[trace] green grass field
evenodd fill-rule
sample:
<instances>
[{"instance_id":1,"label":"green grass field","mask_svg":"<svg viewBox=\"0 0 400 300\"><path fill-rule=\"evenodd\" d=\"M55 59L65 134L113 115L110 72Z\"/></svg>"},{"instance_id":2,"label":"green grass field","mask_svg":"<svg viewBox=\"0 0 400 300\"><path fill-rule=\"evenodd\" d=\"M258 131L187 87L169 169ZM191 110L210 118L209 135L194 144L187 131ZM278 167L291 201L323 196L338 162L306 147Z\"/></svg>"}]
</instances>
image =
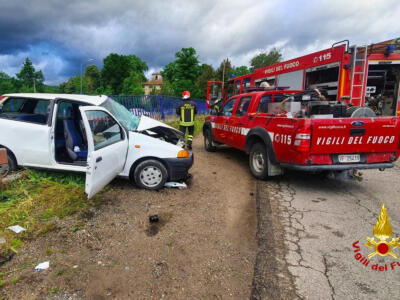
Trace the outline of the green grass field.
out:
<instances>
[{"instance_id":1,"label":"green grass field","mask_svg":"<svg viewBox=\"0 0 400 300\"><path fill-rule=\"evenodd\" d=\"M0 245L1 252L6 252L10 250L17 252L24 239L29 238L34 235L39 235L54 229L56 226L55 220L87 209L92 205L92 201L88 201L84 191L85 181L85 176L83 175L33 170L23 170L23 176L9 185L0 187L0 236L6 237L6 243ZM13 225L19 225L25 228L26 232L17 234L5 228Z\"/></svg>"}]
</instances>

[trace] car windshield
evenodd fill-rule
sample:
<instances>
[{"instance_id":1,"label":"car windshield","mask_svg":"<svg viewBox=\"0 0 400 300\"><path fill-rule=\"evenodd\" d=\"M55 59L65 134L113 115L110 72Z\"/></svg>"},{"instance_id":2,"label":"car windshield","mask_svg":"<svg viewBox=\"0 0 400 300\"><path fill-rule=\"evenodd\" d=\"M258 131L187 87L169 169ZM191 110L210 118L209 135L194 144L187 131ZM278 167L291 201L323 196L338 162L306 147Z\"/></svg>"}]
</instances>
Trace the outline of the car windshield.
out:
<instances>
[{"instance_id":1,"label":"car windshield","mask_svg":"<svg viewBox=\"0 0 400 300\"><path fill-rule=\"evenodd\" d=\"M109 99L101 105L103 107L110 111L113 116L128 130L133 131L137 129L140 119L127 110L124 106L111 99Z\"/></svg>"}]
</instances>

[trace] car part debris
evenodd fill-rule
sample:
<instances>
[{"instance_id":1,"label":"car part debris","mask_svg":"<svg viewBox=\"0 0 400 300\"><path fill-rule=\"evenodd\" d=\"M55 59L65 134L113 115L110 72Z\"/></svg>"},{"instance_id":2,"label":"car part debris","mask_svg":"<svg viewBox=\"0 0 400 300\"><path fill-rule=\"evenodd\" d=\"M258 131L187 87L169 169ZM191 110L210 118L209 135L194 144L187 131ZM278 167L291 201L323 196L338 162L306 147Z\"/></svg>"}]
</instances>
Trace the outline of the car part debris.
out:
<instances>
[{"instance_id":1,"label":"car part debris","mask_svg":"<svg viewBox=\"0 0 400 300\"><path fill-rule=\"evenodd\" d=\"M50 262L48 261L44 262L43 262L39 264L35 267L35 271L38 272L42 270L45 270L49 268L50 264Z\"/></svg>"},{"instance_id":2,"label":"car part debris","mask_svg":"<svg viewBox=\"0 0 400 300\"><path fill-rule=\"evenodd\" d=\"M157 215L151 215L153 216L149 216L149 222L151 223L155 223L159 222L159 216Z\"/></svg>"},{"instance_id":3,"label":"car part debris","mask_svg":"<svg viewBox=\"0 0 400 300\"><path fill-rule=\"evenodd\" d=\"M168 188L175 188L182 189L186 189L187 187L186 183L172 182L166 182L164 186Z\"/></svg>"},{"instance_id":4,"label":"car part debris","mask_svg":"<svg viewBox=\"0 0 400 300\"><path fill-rule=\"evenodd\" d=\"M8 229L18 234L24 231L25 231L27 230L19 225L15 225L13 226L9 226Z\"/></svg>"}]
</instances>

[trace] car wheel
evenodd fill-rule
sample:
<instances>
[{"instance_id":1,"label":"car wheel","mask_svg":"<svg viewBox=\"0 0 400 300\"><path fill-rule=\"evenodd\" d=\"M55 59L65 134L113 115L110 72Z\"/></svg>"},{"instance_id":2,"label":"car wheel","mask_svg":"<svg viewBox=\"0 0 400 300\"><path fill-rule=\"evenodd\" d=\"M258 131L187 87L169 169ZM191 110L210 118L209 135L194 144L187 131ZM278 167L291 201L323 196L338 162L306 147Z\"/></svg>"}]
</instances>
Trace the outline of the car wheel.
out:
<instances>
[{"instance_id":1,"label":"car wheel","mask_svg":"<svg viewBox=\"0 0 400 300\"><path fill-rule=\"evenodd\" d=\"M2 176L6 176L10 174L11 172L16 170L17 168L17 164L15 159L13 155L8 151L7 150L8 163L4 167L0 168L0 175Z\"/></svg>"},{"instance_id":2,"label":"car wheel","mask_svg":"<svg viewBox=\"0 0 400 300\"><path fill-rule=\"evenodd\" d=\"M162 188L167 180L168 174L167 170L164 165L160 162L156 160L147 160L140 163L136 168L134 172L134 178L136 185L143 189L154 190L158 190Z\"/></svg>"},{"instance_id":3,"label":"car wheel","mask_svg":"<svg viewBox=\"0 0 400 300\"><path fill-rule=\"evenodd\" d=\"M251 148L249 158L249 163L250 169L252 174L255 178L264 180L268 178L268 158L267 151L265 145L260 143L255 143Z\"/></svg>"},{"instance_id":4,"label":"car wheel","mask_svg":"<svg viewBox=\"0 0 400 300\"><path fill-rule=\"evenodd\" d=\"M211 152L215 152L217 148L213 144L212 136L210 130L206 130L203 135L204 135L204 146L206 151Z\"/></svg>"}]
</instances>

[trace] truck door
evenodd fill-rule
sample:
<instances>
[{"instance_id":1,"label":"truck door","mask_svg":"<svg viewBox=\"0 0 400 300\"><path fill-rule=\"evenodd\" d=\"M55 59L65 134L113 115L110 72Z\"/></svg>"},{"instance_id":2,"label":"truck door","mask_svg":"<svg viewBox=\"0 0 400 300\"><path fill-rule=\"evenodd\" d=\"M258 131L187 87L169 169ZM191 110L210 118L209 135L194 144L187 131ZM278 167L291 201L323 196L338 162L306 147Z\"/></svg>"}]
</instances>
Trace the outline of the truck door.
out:
<instances>
[{"instance_id":1,"label":"truck door","mask_svg":"<svg viewBox=\"0 0 400 300\"><path fill-rule=\"evenodd\" d=\"M231 133L230 132L229 120L232 115L233 110L237 97L232 97L234 98L229 99L222 108L215 119L214 125L214 130L213 132L215 140L219 142L224 144L228 143L228 137Z\"/></svg>"},{"instance_id":2,"label":"truck door","mask_svg":"<svg viewBox=\"0 0 400 300\"><path fill-rule=\"evenodd\" d=\"M239 100L233 113L229 120L229 123L231 131L230 135L228 137L227 144L243 150L245 149L245 142L246 136L248 132L248 117L247 113L250 107L252 99L252 96L242 96Z\"/></svg>"},{"instance_id":3,"label":"truck door","mask_svg":"<svg viewBox=\"0 0 400 300\"><path fill-rule=\"evenodd\" d=\"M128 148L128 138L126 133L122 126L110 115L108 111L100 107L94 106L79 106L87 135L88 147L87 165L85 190L89 199L103 188L117 176L124 168L126 160Z\"/></svg>"},{"instance_id":4,"label":"truck door","mask_svg":"<svg viewBox=\"0 0 400 300\"><path fill-rule=\"evenodd\" d=\"M218 102L222 102L218 105L221 106L222 104L224 93L222 87L223 82L221 81L208 81L207 84L207 108L211 108Z\"/></svg>"}]
</instances>

